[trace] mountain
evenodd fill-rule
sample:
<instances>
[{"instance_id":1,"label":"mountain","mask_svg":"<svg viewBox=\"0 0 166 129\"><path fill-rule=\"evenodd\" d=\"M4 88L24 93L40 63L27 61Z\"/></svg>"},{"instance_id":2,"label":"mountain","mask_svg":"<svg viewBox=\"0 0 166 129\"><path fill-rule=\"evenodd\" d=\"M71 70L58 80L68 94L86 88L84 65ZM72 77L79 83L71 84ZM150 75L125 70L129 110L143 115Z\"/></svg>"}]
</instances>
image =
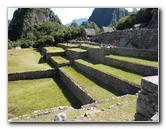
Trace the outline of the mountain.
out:
<instances>
[{"instance_id":1,"label":"mountain","mask_svg":"<svg viewBox=\"0 0 166 129\"><path fill-rule=\"evenodd\" d=\"M8 35L9 36L8 38L12 41L14 41L21 38L25 36L27 31L35 24L41 24L47 21L55 22L61 24L61 22L58 16L53 13L50 8L19 8L14 12L13 19L11 21L10 26L9 24Z\"/></svg>"},{"instance_id":2,"label":"mountain","mask_svg":"<svg viewBox=\"0 0 166 129\"><path fill-rule=\"evenodd\" d=\"M85 28L90 28L95 30L97 34L100 30L100 28L96 25L97 24L93 22L88 20L88 21L82 23L81 25Z\"/></svg>"},{"instance_id":3,"label":"mountain","mask_svg":"<svg viewBox=\"0 0 166 129\"><path fill-rule=\"evenodd\" d=\"M124 8L95 8L92 13L93 14L89 17L89 21L95 22L100 29L103 26L110 26L115 27L117 22L118 22L118 20L127 15L128 15L128 11Z\"/></svg>"},{"instance_id":4,"label":"mountain","mask_svg":"<svg viewBox=\"0 0 166 129\"><path fill-rule=\"evenodd\" d=\"M69 23L65 24L65 26L69 27L73 22L77 23L79 25L83 24L82 23L87 21L89 19L87 18L81 18L79 19L75 19L73 20Z\"/></svg>"}]
</instances>

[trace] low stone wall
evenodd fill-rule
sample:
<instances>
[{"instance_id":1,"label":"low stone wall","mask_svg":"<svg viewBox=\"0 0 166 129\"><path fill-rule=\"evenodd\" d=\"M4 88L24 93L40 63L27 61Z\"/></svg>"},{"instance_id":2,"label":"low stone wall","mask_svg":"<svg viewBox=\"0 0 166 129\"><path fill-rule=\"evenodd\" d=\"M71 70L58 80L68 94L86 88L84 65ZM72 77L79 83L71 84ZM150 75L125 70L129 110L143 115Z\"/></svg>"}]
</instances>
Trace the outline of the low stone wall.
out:
<instances>
[{"instance_id":1,"label":"low stone wall","mask_svg":"<svg viewBox=\"0 0 166 129\"><path fill-rule=\"evenodd\" d=\"M158 76L148 76L150 77L146 77L142 79L141 87L141 91L138 94L137 104L135 117L135 121L152 121L151 119L154 115L158 113L158 99L159 101L158 94ZM158 117L158 121L159 123L159 119Z\"/></svg>"},{"instance_id":2,"label":"low stone wall","mask_svg":"<svg viewBox=\"0 0 166 129\"><path fill-rule=\"evenodd\" d=\"M35 71L29 71L23 72L9 73L8 76L8 81L23 80L33 79L46 78L54 77L57 73L57 69L52 68L50 69Z\"/></svg>"},{"instance_id":3,"label":"low stone wall","mask_svg":"<svg viewBox=\"0 0 166 129\"><path fill-rule=\"evenodd\" d=\"M65 54L65 52L49 52L51 53L46 53L46 61L50 61L52 55L53 56L64 56Z\"/></svg>"},{"instance_id":4,"label":"low stone wall","mask_svg":"<svg viewBox=\"0 0 166 129\"><path fill-rule=\"evenodd\" d=\"M132 72L146 76L158 75L158 68L153 66L148 66L148 64L146 65L136 63L124 61L116 59L110 58L109 59L106 55L103 60L104 60L103 63L109 65L123 69L128 70Z\"/></svg>"},{"instance_id":5,"label":"low stone wall","mask_svg":"<svg viewBox=\"0 0 166 129\"><path fill-rule=\"evenodd\" d=\"M140 58L149 60L158 61L158 51L154 50L137 49L124 48L118 47L112 48L114 47L110 47L110 54L112 54L126 56Z\"/></svg>"},{"instance_id":6,"label":"low stone wall","mask_svg":"<svg viewBox=\"0 0 166 129\"><path fill-rule=\"evenodd\" d=\"M114 39L118 41L118 43L116 45L120 47L134 48L141 49L148 49L157 50L158 48L158 29L150 29L143 28L139 29L134 29L130 30L130 29L114 31L112 32L102 33L95 36L96 37L98 37L100 42L106 44L112 44L112 40Z\"/></svg>"},{"instance_id":7,"label":"low stone wall","mask_svg":"<svg viewBox=\"0 0 166 129\"><path fill-rule=\"evenodd\" d=\"M72 59L75 59L84 58L88 57L88 53L85 49L85 51L81 51L79 52L71 49L67 49L66 52L66 56Z\"/></svg>"},{"instance_id":8,"label":"low stone wall","mask_svg":"<svg viewBox=\"0 0 166 129\"><path fill-rule=\"evenodd\" d=\"M88 54L90 59L102 62L104 62L104 57L105 55L109 55L110 53L110 48L89 48L88 50Z\"/></svg>"},{"instance_id":9,"label":"low stone wall","mask_svg":"<svg viewBox=\"0 0 166 129\"><path fill-rule=\"evenodd\" d=\"M158 51L154 50L137 49L124 48L118 47L103 47L101 48L92 48L88 49L88 53L90 58L93 59L97 59L99 56L99 60L102 60L103 56L111 54L123 56L127 56L132 57L144 59L155 61L158 61Z\"/></svg>"},{"instance_id":10,"label":"low stone wall","mask_svg":"<svg viewBox=\"0 0 166 129\"><path fill-rule=\"evenodd\" d=\"M110 52L110 48L98 48L94 49L94 48L92 49L88 49L88 54L90 59L97 61L98 61L104 64L109 65L120 68L128 70L132 72L133 72L147 76L154 75L158 75L158 68L156 67L146 65L142 65L137 63L133 63L125 61L123 61L115 59L109 58L106 56L104 55L108 55L112 52Z\"/></svg>"},{"instance_id":11,"label":"low stone wall","mask_svg":"<svg viewBox=\"0 0 166 129\"><path fill-rule=\"evenodd\" d=\"M77 46L72 46L72 42L70 47L70 43L69 42L68 46L63 44L58 44L55 46L63 48L65 50L69 48L69 49L72 48L77 48L81 45L78 44Z\"/></svg>"},{"instance_id":12,"label":"low stone wall","mask_svg":"<svg viewBox=\"0 0 166 129\"><path fill-rule=\"evenodd\" d=\"M51 57L50 62L57 68L64 66L67 66L71 64L70 61L61 63L58 63L53 59Z\"/></svg>"},{"instance_id":13,"label":"low stone wall","mask_svg":"<svg viewBox=\"0 0 166 129\"><path fill-rule=\"evenodd\" d=\"M60 69L59 71L60 73L60 78L66 85L70 90L80 101L83 105L95 102L95 100L87 93L76 83L68 76Z\"/></svg>"},{"instance_id":14,"label":"low stone wall","mask_svg":"<svg viewBox=\"0 0 166 129\"><path fill-rule=\"evenodd\" d=\"M120 91L126 94L133 94L137 93L140 89L140 86L138 85L132 84L126 81L122 80L121 79L109 74L105 73L101 70L98 70L93 68L80 63L76 61L74 61L74 66L78 68L88 74L94 77L102 82L115 88L115 89Z\"/></svg>"}]
</instances>

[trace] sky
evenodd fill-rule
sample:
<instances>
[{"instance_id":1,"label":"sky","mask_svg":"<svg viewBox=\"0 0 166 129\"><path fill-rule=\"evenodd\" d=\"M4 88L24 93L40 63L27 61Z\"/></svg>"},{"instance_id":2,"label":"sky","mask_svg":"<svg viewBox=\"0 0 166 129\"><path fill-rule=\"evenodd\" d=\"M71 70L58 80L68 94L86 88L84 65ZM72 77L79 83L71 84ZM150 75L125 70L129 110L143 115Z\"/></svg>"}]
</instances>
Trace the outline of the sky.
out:
<instances>
[{"instance_id":1,"label":"sky","mask_svg":"<svg viewBox=\"0 0 166 129\"><path fill-rule=\"evenodd\" d=\"M51 8L51 9L60 19L62 23L62 24L66 25L65 24L69 23L74 19L85 18L89 18L91 15L94 9L95 8ZM14 11L18 8L8 8L8 19L11 20L13 16ZM132 11L132 8L125 8L129 11Z\"/></svg>"}]
</instances>

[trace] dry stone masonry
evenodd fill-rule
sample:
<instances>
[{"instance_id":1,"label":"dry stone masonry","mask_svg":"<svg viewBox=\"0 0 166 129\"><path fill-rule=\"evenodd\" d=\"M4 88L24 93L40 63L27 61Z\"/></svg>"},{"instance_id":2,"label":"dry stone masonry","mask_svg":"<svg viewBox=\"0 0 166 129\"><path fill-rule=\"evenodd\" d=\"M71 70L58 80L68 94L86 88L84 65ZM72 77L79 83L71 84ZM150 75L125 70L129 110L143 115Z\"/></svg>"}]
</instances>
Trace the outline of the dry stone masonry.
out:
<instances>
[{"instance_id":1,"label":"dry stone masonry","mask_svg":"<svg viewBox=\"0 0 166 129\"><path fill-rule=\"evenodd\" d=\"M139 29L128 29L119 31L115 31L108 33L102 33L95 36L98 37L100 42L103 43L107 44L111 44L113 39L117 40L118 41L117 46L121 47L134 48L143 49L147 49L158 50L158 29L150 29L143 28Z\"/></svg>"},{"instance_id":2,"label":"dry stone masonry","mask_svg":"<svg viewBox=\"0 0 166 129\"><path fill-rule=\"evenodd\" d=\"M135 117L135 121L153 121L151 120L155 119L155 121L159 121L158 113L159 112L158 108L159 110L159 104L158 102L159 98L158 93L159 89L158 84L158 76L148 76L150 77L146 77L142 79L141 87L142 87L140 92L138 94L137 104ZM156 118L157 116L158 118Z\"/></svg>"}]
</instances>

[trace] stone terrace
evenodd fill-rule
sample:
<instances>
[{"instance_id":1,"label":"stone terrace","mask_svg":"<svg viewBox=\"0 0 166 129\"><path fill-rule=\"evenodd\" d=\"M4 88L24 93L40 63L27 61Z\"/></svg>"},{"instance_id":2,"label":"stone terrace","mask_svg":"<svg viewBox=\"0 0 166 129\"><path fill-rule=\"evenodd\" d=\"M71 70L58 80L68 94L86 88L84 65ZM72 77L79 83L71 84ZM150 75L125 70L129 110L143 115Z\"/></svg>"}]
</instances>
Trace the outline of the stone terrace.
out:
<instances>
[{"instance_id":1,"label":"stone terrace","mask_svg":"<svg viewBox=\"0 0 166 129\"><path fill-rule=\"evenodd\" d=\"M113 97L124 96L122 95L129 94L134 95L141 90L141 78L148 76L154 76L154 75L158 77L158 51L150 51L146 50L118 48L110 46L108 47L101 47L96 45L86 44L64 44L62 43L57 45L59 47L44 47L42 53L43 59L45 59L47 63L51 63L52 67L56 69L53 76L55 77L59 77L79 100L83 105L101 101L106 99L110 99ZM103 98L102 95L106 95ZM96 97L100 95L102 97ZM54 75L56 71L56 76ZM80 79L77 78L80 77Z\"/></svg>"}]
</instances>

